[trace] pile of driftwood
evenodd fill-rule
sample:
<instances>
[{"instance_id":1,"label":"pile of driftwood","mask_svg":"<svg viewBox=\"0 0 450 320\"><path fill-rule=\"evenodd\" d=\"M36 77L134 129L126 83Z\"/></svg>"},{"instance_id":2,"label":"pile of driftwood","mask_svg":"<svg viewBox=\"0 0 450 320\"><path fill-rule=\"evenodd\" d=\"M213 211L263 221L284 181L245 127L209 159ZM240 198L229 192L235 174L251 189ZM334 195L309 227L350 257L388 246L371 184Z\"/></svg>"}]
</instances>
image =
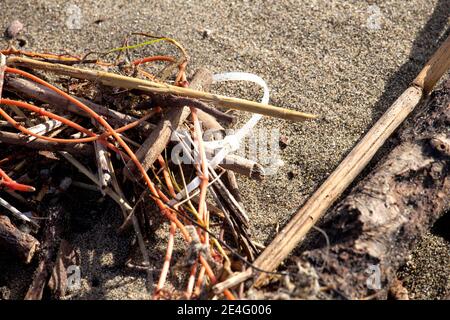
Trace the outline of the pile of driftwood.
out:
<instances>
[{"instance_id":1,"label":"pile of driftwood","mask_svg":"<svg viewBox=\"0 0 450 320\"><path fill-rule=\"evenodd\" d=\"M199 69L189 82L186 75L187 56L184 49L172 38L152 38L146 42L111 50L97 58L19 51L12 48L2 51L0 103L1 180L0 247L29 264L38 251L38 266L25 298L41 299L47 291L57 298L64 296L67 283L66 267L77 264L65 231L66 222L63 195L77 188L100 192L99 197L106 196L116 202L123 214L123 223L118 232L133 228L143 261L129 261L129 265L147 271L149 288L155 298L170 298L181 296L188 299L210 294L212 285L253 261L262 247L249 237L249 219L241 200L234 173L242 174L254 179L264 179L264 170L257 162L232 154L233 148L252 127L248 126L240 136L225 136L225 126L233 122L234 116L223 109L236 109L295 121L313 119L313 115L260 103L208 93L213 76L207 69ZM165 256L161 256L158 282L153 285L153 275L147 245L151 236L150 220L156 214L164 218L170 225ZM165 40L180 49L181 57L163 56L132 58L132 48ZM187 284L175 292L165 290L166 279L171 274L174 263L182 264ZM181 261L172 261L175 237L179 231L186 244L186 257ZM180 146L188 163L176 161L170 153L174 145ZM222 295L231 300L242 295L242 291L225 289ZM58 174L54 167L62 167L76 168L75 174ZM154 76L146 67L151 64L167 65ZM206 150L206 142L214 142L218 148ZM105 59L112 53L119 53L114 62ZM202 135L208 129L208 137Z\"/></svg>"}]
</instances>

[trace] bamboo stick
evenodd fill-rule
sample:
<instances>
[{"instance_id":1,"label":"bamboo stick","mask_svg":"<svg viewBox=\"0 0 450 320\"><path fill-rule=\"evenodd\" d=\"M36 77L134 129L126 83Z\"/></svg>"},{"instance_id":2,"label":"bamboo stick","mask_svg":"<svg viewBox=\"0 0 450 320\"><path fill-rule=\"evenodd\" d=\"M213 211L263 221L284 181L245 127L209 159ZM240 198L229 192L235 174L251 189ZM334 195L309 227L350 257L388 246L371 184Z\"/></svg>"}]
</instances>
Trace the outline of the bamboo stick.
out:
<instances>
[{"instance_id":1,"label":"bamboo stick","mask_svg":"<svg viewBox=\"0 0 450 320\"><path fill-rule=\"evenodd\" d=\"M431 92L435 85L439 80L450 68L450 36L448 36L446 40L430 59L418 75L413 81L413 85L414 85L423 89L425 93Z\"/></svg>"},{"instance_id":2,"label":"bamboo stick","mask_svg":"<svg viewBox=\"0 0 450 320\"><path fill-rule=\"evenodd\" d=\"M420 106L420 111L416 112L414 117L397 133L400 143L381 160L368 176L361 180L343 200L330 211L330 217L323 226L329 237L330 242L326 247L318 246L307 251L302 257L301 262L310 261L324 287L334 288L328 293L337 298L336 293L348 299L360 299L374 294L373 287L367 285L367 276L363 276L363 271L374 262L381 268L377 281L380 285L377 291L377 299L386 299L398 269L408 261L408 257L422 235L430 229L432 225L450 209L450 163L450 159L440 154L446 148L440 143L434 144L435 139L442 141L441 137L450 136L449 126L450 112L450 80L445 83L442 90L435 90L432 97ZM339 237L342 233L351 236Z\"/></svg>"},{"instance_id":3,"label":"bamboo stick","mask_svg":"<svg viewBox=\"0 0 450 320\"><path fill-rule=\"evenodd\" d=\"M317 118L315 115L259 103L243 99L223 96L186 88L174 86L163 83L159 83L147 80L139 79L96 70L83 69L59 64L55 64L21 57L11 57L7 59L8 66L19 66L28 68L45 70L53 73L67 75L76 78L98 82L104 85L129 89L135 89L152 93L171 94L179 96L183 96L197 99L228 108L244 111L262 114L268 116L280 118L295 121L313 119Z\"/></svg>"},{"instance_id":4,"label":"bamboo stick","mask_svg":"<svg viewBox=\"0 0 450 320\"><path fill-rule=\"evenodd\" d=\"M315 192L260 256L255 260L254 265L261 270L274 271L306 235L314 225L361 172L379 149L389 137L414 109L425 95L429 93L436 83L450 67L450 35L430 59L411 85L392 105L361 140L328 178ZM236 284L236 277L231 277L215 287L215 291L225 289ZM248 271L244 273L240 273L237 277L240 282L244 281L252 276L252 272ZM265 278L266 274L260 274L255 284L260 284Z\"/></svg>"}]
</instances>

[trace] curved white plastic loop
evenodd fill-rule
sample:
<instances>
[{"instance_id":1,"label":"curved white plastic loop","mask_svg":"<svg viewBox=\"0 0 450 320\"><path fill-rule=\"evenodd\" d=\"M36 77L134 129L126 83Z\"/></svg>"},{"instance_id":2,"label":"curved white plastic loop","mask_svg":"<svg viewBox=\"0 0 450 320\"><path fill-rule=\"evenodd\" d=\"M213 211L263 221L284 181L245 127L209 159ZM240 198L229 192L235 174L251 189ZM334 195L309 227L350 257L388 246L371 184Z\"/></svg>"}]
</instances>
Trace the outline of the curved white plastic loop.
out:
<instances>
[{"instance_id":1,"label":"curved white plastic loop","mask_svg":"<svg viewBox=\"0 0 450 320\"><path fill-rule=\"evenodd\" d=\"M214 74L213 77L213 82L236 81L244 81L253 82L257 84L263 88L264 92L263 97L260 103L268 104L269 100L269 89L266 82L262 78L257 75L251 73L241 72L226 72L228 73Z\"/></svg>"},{"instance_id":2,"label":"curved white plastic loop","mask_svg":"<svg viewBox=\"0 0 450 320\"><path fill-rule=\"evenodd\" d=\"M228 154L237 150L240 148L240 144L244 137L247 136L263 116L260 114L254 114L246 124L234 134L226 136L223 141L214 141L214 143L209 145L205 141L205 146L210 149L219 149L214 158L209 161L209 166L214 168L221 163ZM228 73L214 74L213 77L213 82L236 81L246 81L253 82L261 86L264 91L261 103L268 104L270 92L266 82L260 77L252 73L240 72L226 72ZM196 189L200 184L200 179L196 176L187 186L187 190L189 194ZM174 205L187 196L186 190L182 190L176 197L169 202L169 205Z\"/></svg>"}]
</instances>

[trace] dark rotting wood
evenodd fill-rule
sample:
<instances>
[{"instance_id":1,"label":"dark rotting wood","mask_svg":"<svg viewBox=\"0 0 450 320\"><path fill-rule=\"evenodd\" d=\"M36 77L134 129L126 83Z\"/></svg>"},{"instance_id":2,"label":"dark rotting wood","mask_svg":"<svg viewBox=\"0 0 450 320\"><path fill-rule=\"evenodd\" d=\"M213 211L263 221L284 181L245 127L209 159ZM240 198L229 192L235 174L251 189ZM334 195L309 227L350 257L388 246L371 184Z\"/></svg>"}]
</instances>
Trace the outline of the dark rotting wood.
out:
<instances>
[{"instance_id":1,"label":"dark rotting wood","mask_svg":"<svg viewBox=\"0 0 450 320\"><path fill-rule=\"evenodd\" d=\"M423 234L432 226L434 222L450 209L450 155L447 151L450 137L450 80L439 90L410 122L406 124L401 132L399 145L382 160L369 176L362 180L344 200L330 213L330 217L322 227L328 234L332 245L328 248L318 248L304 253L304 258L316 266L323 284L338 293L336 297L364 298L375 294L377 298L386 298L391 282L395 280L395 273L407 260L409 254Z\"/></svg>"},{"instance_id":2,"label":"dark rotting wood","mask_svg":"<svg viewBox=\"0 0 450 320\"><path fill-rule=\"evenodd\" d=\"M10 219L6 216L0 215L0 250L3 249L13 254L26 264L30 263L39 245L39 241L29 234L23 232L17 228L11 223Z\"/></svg>"},{"instance_id":3,"label":"dark rotting wood","mask_svg":"<svg viewBox=\"0 0 450 320\"><path fill-rule=\"evenodd\" d=\"M43 293L52 273L57 260L58 252L62 238L64 215L64 209L61 205L57 204L49 206L47 220L44 231L44 238L42 241L40 255L39 264L35 272L33 280L24 299L26 300L38 300L42 299Z\"/></svg>"}]
</instances>

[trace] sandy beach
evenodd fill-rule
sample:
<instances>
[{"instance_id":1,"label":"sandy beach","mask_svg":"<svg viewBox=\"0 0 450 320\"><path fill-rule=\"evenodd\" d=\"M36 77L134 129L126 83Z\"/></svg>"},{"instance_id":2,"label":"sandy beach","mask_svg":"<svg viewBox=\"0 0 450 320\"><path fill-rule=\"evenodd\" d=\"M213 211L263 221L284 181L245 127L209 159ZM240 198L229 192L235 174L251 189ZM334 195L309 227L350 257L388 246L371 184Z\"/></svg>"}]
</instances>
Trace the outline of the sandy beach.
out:
<instances>
[{"instance_id":1,"label":"sandy beach","mask_svg":"<svg viewBox=\"0 0 450 320\"><path fill-rule=\"evenodd\" d=\"M257 126L262 130L275 130L287 139L286 145L279 150L279 156L285 164L261 183L239 176L239 183L246 208L250 214L252 237L267 245L308 197L333 170L361 137L408 85L450 30L450 0L331 1L327 0L297 1L179 1L105 1L93 3L86 1L35 0L28 3L14 0L1 0L0 5L2 15L0 27L4 30L12 20L18 19L25 25L23 50L82 53L90 51L102 51L119 46L129 32L145 32L174 38L184 45L190 56L189 75L200 67L206 67L215 73L234 71L251 72L263 78L270 87L271 104L320 115L317 121L294 123L277 119L264 118ZM82 256L83 291L74 295L73 299L146 299L145 274L122 267L127 257L128 238L116 236L115 229L121 222L121 215L115 210L95 213L95 225L72 239ZM411 257L411 262L401 273L412 298L443 298L450 293L450 225L446 219L442 228L426 236ZM236 82L212 87L215 92L256 100L261 98L262 92L258 87L247 83ZM165 226L156 230L153 257L163 254L165 239ZM13 280L14 265L7 267L0 279L0 288ZM158 44L145 50L152 53L167 52L168 45ZM18 281L11 290L16 297L23 294L24 284ZM237 127L249 119L250 114L235 112L239 117ZM28 277L25 269L14 275ZM7 40L1 39L0 46L7 47Z\"/></svg>"}]
</instances>

